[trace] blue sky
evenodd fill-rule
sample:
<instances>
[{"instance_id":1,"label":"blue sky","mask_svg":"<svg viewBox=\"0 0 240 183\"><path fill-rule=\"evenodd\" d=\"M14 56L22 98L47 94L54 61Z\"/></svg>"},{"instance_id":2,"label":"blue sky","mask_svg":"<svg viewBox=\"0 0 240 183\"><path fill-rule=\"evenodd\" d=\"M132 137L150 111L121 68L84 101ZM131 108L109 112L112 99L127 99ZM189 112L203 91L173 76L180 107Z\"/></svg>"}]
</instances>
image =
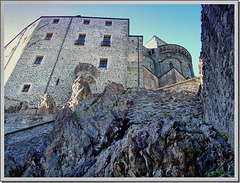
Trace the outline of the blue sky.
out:
<instances>
[{"instance_id":1,"label":"blue sky","mask_svg":"<svg viewBox=\"0 0 240 183\"><path fill-rule=\"evenodd\" d=\"M99 4L74 4L61 4L57 0L53 4L29 4L21 4L5 3L3 7L4 25L3 23L4 31L4 46L12 39L25 27L41 16L53 15L75 16L77 15L99 17L126 18L130 18L130 35L143 35L144 39L144 43L151 39L153 35L155 35L169 44L177 44L186 48L192 56L194 73L198 77L198 57L200 56L201 44L201 23L200 19L201 13L201 4Z\"/></svg>"}]
</instances>

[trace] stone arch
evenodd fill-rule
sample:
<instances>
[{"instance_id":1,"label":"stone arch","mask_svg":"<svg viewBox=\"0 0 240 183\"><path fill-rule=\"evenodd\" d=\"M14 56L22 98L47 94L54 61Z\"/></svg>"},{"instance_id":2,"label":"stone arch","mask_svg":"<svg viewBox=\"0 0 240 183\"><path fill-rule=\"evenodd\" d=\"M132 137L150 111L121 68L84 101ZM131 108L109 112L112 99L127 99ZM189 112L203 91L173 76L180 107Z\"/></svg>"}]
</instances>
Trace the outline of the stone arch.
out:
<instances>
[{"instance_id":1,"label":"stone arch","mask_svg":"<svg viewBox=\"0 0 240 183\"><path fill-rule=\"evenodd\" d=\"M91 91L93 91L94 92L96 88L96 80L100 75L100 74L97 68L91 64L85 63L79 63L75 68L74 72L75 76L75 78L79 76L80 75L87 80L88 83L91 89Z\"/></svg>"},{"instance_id":2,"label":"stone arch","mask_svg":"<svg viewBox=\"0 0 240 183\"><path fill-rule=\"evenodd\" d=\"M94 78L98 78L100 74L97 68L92 65L93 64L83 63L79 63L76 67L74 71L75 76L78 75L79 72L84 71L90 73Z\"/></svg>"}]
</instances>

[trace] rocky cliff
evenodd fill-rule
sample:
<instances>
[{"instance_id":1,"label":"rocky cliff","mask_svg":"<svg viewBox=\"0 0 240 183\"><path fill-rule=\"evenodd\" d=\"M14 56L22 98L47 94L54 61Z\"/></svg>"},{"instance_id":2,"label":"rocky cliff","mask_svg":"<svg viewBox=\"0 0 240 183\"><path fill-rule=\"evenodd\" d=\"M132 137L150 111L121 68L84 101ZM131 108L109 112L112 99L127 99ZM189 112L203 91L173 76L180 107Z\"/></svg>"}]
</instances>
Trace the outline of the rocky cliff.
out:
<instances>
[{"instance_id":1,"label":"rocky cliff","mask_svg":"<svg viewBox=\"0 0 240 183\"><path fill-rule=\"evenodd\" d=\"M203 121L203 109L198 92L198 85L191 84L194 80L184 84L155 91L137 88L124 91L121 85L114 83L107 85L103 93L94 95L88 89L87 83L83 82L84 78L78 77L74 80L72 96L79 96L70 98L63 109L59 110L54 121L14 133L5 134L5 177L15 176L20 177L183 177L216 176L233 176L234 170L234 153L224 137L210 124ZM80 88L84 97L79 97L80 93L76 88Z\"/></svg>"}]
</instances>

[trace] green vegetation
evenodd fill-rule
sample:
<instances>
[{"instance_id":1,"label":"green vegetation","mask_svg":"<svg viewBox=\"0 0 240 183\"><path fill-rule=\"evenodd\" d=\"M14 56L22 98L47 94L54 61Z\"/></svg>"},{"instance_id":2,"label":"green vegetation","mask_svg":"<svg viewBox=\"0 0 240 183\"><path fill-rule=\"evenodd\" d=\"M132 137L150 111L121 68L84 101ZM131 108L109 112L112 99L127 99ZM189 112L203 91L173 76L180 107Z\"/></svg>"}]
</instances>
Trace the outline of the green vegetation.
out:
<instances>
[{"instance_id":1,"label":"green vegetation","mask_svg":"<svg viewBox=\"0 0 240 183\"><path fill-rule=\"evenodd\" d=\"M209 172L207 175L209 177L218 177L222 175L223 174L223 170L219 168L214 171Z\"/></svg>"},{"instance_id":2,"label":"green vegetation","mask_svg":"<svg viewBox=\"0 0 240 183\"><path fill-rule=\"evenodd\" d=\"M178 100L179 99L174 99L174 102L177 102Z\"/></svg>"},{"instance_id":3,"label":"green vegetation","mask_svg":"<svg viewBox=\"0 0 240 183\"><path fill-rule=\"evenodd\" d=\"M202 153L202 150L199 148L196 149L197 153Z\"/></svg>"},{"instance_id":4,"label":"green vegetation","mask_svg":"<svg viewBox=\"0 0 240 183\"><path fill-rule=\"evenodd\" d=\"M233 175L235 174L231 171L228 171L224 172L222 168L219 168L214 171L209 172L207 175L209 177L218 177L222 175L227 174Z\"/></svg>"},{"instance_id":5,"label":"green vegetation","mask_svg":"<svg viewBox=\"0 0 240 183\"><path fill-rule=\"evenodd\" d=\"M111 156L112 155L110 150L108 150L108 155Z\"/></svg>"},{"instance_id":6,"label":"green vegetation","mask_svg":"<svg viewBox=\"0 0 240 183\"><path fill-rule=\"evenodd\" d=\"M209 122L206 122L207 125L213 125Z\"/></svg>"},{"instance_id":7,"label":"green vegetation","mask_svg":"<svg viewBox=\"0 0 240 183\"><path fill-rule=\"evenodd\" d=\"M223 137L227 142L228 140L228 138L226 134L227 133L221 132L219 133L221 137Z\"/></svg>"},{"instance_id":8,"label":"green vegetation","mask_svg":"<svg viewBox=\"0 0 240 183\"><path fill-rule=\"evenodd\" d=\"M79 116L75 113L73 113L73 116L76 121L79 122Z\"/></svg>"},{"instance_id":9,"label":"green vegetation","mask_svg":"<svg viewBox=\"0 0 240 183\"><path fill-rule=\"evenodd\" d=\"M202 131L200 127L198 127L196 128L200 131Z\"/></svg>"},{"instance_id":10,"label":"green vegetation","mask_svg":"<svg viewBox=\"0 0 240 183\"><path fill-rule=\"evenodd\" d=\"M164 112L164 116L170 116L168 113Z\"/></svg>"}]
</instances>

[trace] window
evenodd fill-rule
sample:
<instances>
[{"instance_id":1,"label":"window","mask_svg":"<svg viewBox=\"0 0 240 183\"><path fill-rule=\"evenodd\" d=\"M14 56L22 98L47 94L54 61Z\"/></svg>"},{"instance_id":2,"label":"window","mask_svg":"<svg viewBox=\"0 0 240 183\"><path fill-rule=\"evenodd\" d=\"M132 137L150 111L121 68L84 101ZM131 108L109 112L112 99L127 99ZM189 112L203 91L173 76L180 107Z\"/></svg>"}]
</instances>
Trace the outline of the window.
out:
<instances>
[{"instance_id":1,"label":"window","mask_svg":"<svg viewBox=\"0 0 240 183\"><path fill-rule=\"evenodd\" d=\"M112 21L106 21L105 26L111 26L112 25Z\"/></svg>"},{"instance_id":2,"label":"window","mask_svg":"<svg viewBox=\"0 0 240 183\"><path fill-rule=\"evenodd\" d=\"M189 71L191 76L193 76L192 73L191 67L188 65Z\"/></svg>"},{"instance_id":3,"label":"window","mask_svg":"<svg viewBox=\"0 0 240 183\"><path fill-rule=\"evenodd\" d=\"M89 25L90 24L90 20L84 20L83 24L85 25Z\"/></svg>"},{"instance_id":4,"label":"window","mask_svg":"<svg viewBox=\"0 0 240 183\"><path fill-rule=\"evenodd\" d=\"M53 33L47 33L45 40L51 40Z\"/></svg>"},{"instance_id":5,"label":"window","mask_svg":"<svg viewBox=\"0 0 240 183\"><path fill-rule=\"evenodd\" d=\"M59 21L59 19L54 19L53 22L53 24L57 24Z\"/></svg>"},{"instance_id":6,"label":"window","mask_svg":"<svg viewBox=\"0 0 240 183\"><path fill-rule=\"evenodd\" d=\"M59 77L56 82L56 86L58 86L59 82Z\"/></svg>"},{"instance_id":7,"label":"window","mask_svg":"<svg viewBox=\"0 0 240 183\"><path fill-rule=\"evenodd\" d=\"M78 40L75 41L75 45L84 45L85 41L85 38L86 34L80 34Z\"/></svg>"},{"instance_id":8,"label":"window","mask_svg":"<svg viewBox=\"0 0 240 183\"><path fill-rule=\"evenodd\" d=\"M43 56L37 56L37 57L34 64L41 64L42 60L43 60Z\"/></svg>"},{"instance_id":9,"label":"window","mask_svg":"<svg viewBox=\"0 0 240 183\"><path fill-rule=\"evenodd\" d=\"M169 63L170 70L171 69L173 68L173 64L171 63Z\"/></svg>"},{"instance_id":10,"label":"window","mask_svg":"<svg viewBox=\"0 0 240 183\"><path fill-rule=\"evenodd\" d=\"M106 68L107 66L107 59L100 59L100 62L99 67L101 67Z\"/></svg>"},{"instance_id":11,"label":"window","mask_svg":"<svg viewBox=\"0 0 240 183\"><path fill-rule=\"evenodd\" d=\"M104 38L102 42L101 46L110 46L110 40L111 36L109 35L104 35Z\"/></svg>"},{"instance_id":12,"label":"window","mask_svg":"<svg viewBox=\"0 0 240 183\"><path fill-rule=\"evenodd\" d=\"M30 87L30 85L24 85L22 92L26 92L27 93L29 91Z\"/></svg>"}]
</instances>

